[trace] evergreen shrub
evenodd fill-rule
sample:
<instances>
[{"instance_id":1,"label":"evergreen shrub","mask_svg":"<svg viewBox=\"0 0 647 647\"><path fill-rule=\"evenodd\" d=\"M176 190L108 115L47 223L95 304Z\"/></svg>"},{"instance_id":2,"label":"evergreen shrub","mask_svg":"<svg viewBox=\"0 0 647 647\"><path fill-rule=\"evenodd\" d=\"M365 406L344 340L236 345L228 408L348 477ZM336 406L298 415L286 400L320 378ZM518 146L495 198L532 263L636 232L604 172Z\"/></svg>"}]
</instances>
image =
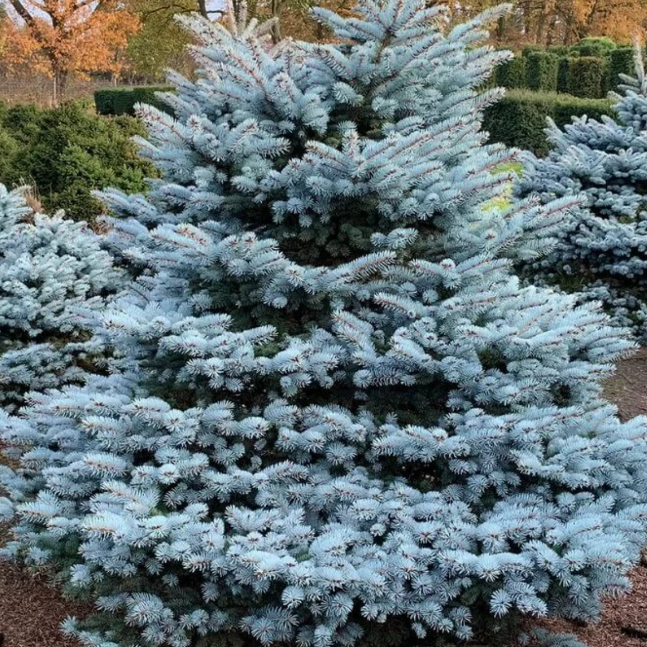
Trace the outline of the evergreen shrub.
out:
<instances>
[{"instance_id":1,"label":"evergreen shrub","mask_svg":"<svg viewBox=\"0 0 647 647\"><path fill-rule=\"evenodd\" d=\"M67 217L77 220L91 220L104 211L103 205L92 195L92 191L109 186L116 186L129 191L145 191L147 187L146 177L154 172L152 165L141 158L132 138L145 132L141 122L129 117L107 118L95 116L80 104L72 103L50 110L27 106L10 107L0 113L0 137L6 137L7 145L0 150L0 181L9 186L19 186L26 183L34 186L48 212L64 209Z\"/></svg>"},{"instance_id":2,"label":"evergreen shrub","mask_svg":"<svg viewBox=\"0 0 647 647\"><path fill-rule=\"evenodd\" d=\"M607 37L588 37L581 40L569 49L571 52L576 53L583 57L604 57L609 55L617 48L617 44L611 39Z\"/></svg>"},{"instance_id":3,"label":"evergreen shrub","mask_svg":"<svg viewBox=\"0 0 647 647\"><path fill-rule=\"evenodd\" d=\"M495 84L501 87L511 89L524 88L526 85L526 76L527 72L526 65L526 57L518 56L502 63L496 68L495 79Z\"/></svg>"},{"instance_id":4,"label":"evergreen shrub","mask_svg":"<svg viewBox=\"0 0 647 647\"><path fill-rule=\"evenodd\" d=\"M568 93L576 97L589 98L601 98L605 96L606 64L605 59L598 57L581 56L583 57L571 59L569 72Z\"/></svg>"},{"instance_id":5,"label":"evergreen shrub","mask_svg":"<svg viewBox=\"0 0 647 647\"><path fill-rule=\"evenodd\" d=\"M552 123L549 132L550 153L544 160L526 155L528 170L519 184L518 193L523 196L537 195L546 203L557 197L580 196L584 199L583 209L578 210L553 253L547 259L531 264L528 270L534 281L541 277L568 289L577 289L586 298L603 301L618 323L632 327L641 344L647 343L647 79L644 71L642 51L635 49L636 78L624 77L625 82L614 106L616 121L604 116L572 119L565 125Z\"/></svg>"},{"instance_id":6,"label":"evergreen shrub","mask_svg":"<svg viewBox=\"0 0 647 647\"><path fill-rule=\"evenodd\" d=\"M635 66L634 61L634 50L630 47L623 47L615 50L611 53L608 74L609 79L608 86L610 90L617 91L623 83L621 75L633 75Z\"/></svg>"},{"instance_id":7,"label":"evergreen shrub","mask_svg":"<svg viewBox=\"0 0 647 647\"><path fill-rule=\"evenodd\" d=\"M24 404L25 394L33 390L44 390L84 382L88 369L103 365L102 346L91 337L91 315L103 305L105 298L118 291L123 281L122 275L113 267L110 255L102 250L97 235L84 223L75 223L58 215L50 217L34 211L26 200L24 188L10 192L0 184L0 331L0 404L5 410L14 411Z\"/></svg>"},{"instance_id":8,"label":"evergreen shrub","mask_svg":"<svg viewBox=\"0 0 647 647\"><path fill-rule=\"evenodd\" d=\"M528 54L526 63L527 75L527 87L532 91L554 92L557 90L557 85L559 65L559 58L554 54L544 51L536 51Z\"/></svg>"},{"instance_id":9,"label":"evergreen shrub","mask_svg":"<svg viewBox=\"0 0 647 647\"><path fill-rule=\"evenodd\" d=\"M571 63L574 59L570 56L564 56L559 58L559 62L557 84L557 93L568 93L570 88Z\"/></svg>"},{"instance_id":10,"label":"evergreen shrub","mask_svg":"<svg viewBox=\"0 0 647 647\"><path fill-rule=\"evenodd\" d=\"M534 199L506 201L513 175L499 170L517 159L517 152L485 143L480 112L501 94L480 89L504 55L488 48L486 24L502 17L503 8L454 26L446 9L421 0L363 0L346 17L318 8L315 15L334 35L326 45L286 41L273 48L251 27L184 18L198 45L194 52L200 69L194 80L172 75L178 93L167 96L176 118L152 107L141 110L150 134L142 149L162 174L145 197L111 189L102 194L115 212L110 244L143 270L123 295L101 310L97 335L121 354L115 371L80 386L35 395L20 417L1 416L2 440L16 449L19 467L0 471L2 513L12 522L12 538L2 554L53 567L64 582L95 599L99 616L94 623L67 622L65 628L87 646L195 647L261 645L310 647L415 646L473 640L536 616L596 617L605 596L623 591L647 537L647 421L622 422L602 397L602 381L632 345L595 305L575 306L575 297L521 284L511 265L552 248L579 201L570 196L543 206Z\"/></svg>"},{"instance_id":11,"label":"evergreen shrub","mask_svg":"<svg viewBox=\"0 0 647 647\"><path fill-rule=\"evenodd\" d=\"M507 145L528 150L539 156L547 154L551 148L546 133L547 119L551 118L554 122L562 126L570 122L572 117L587 115L593 118L599 118L605 115L614 116L612 101L605 99L586 99L554 93L536 93L525 90L509 91L499 102L485 109L484 128L490 135L491 141L503 143Z\"/></svg>"},{"instance_id":12,"label":"evergreen shrub","mask_svg":"<svg viewBox=\"0 0 647 647\"><path fill-rule=\"evenodd\" d=\"M94 95L97 114L104 115L115 116L124 115L135 116L135 106L139 103L164 107L164 103L160 101L157 95L158 92L165 92L175 89L170 86L141 86L143 87L112 88L108 88L95 91Z\"/></svg>"}]
</instances>

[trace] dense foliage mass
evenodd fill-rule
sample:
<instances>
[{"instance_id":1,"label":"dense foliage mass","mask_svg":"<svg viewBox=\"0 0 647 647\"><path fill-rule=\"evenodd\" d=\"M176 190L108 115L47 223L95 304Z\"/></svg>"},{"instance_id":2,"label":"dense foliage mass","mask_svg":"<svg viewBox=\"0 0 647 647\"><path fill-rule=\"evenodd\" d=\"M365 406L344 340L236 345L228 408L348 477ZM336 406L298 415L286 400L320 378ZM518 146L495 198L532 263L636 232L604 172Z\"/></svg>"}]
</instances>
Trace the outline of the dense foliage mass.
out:
<instances>
[{"instance_id":1,"label":"dense foliage mass","mask_svg":"<svg viewBox=\"0 0 647 647\"><path fill-rule=\"evenodd\" d=\"M531 155L527 157L527 170L518 187L520 195L538 194L545 203L557 197L582 194L584 202L554 252L540 263L530 267L534 278L538 273L572 291L579 290L588 298L602 300L620 323L631 326L642 341L647 342L647 84L641 52L636 50L637 79L624 78L627 83L615 104L618 121L604 116L599 120L584 117L576 119L562 130L553 123L547 134L553 150L545 159L538 159Z\"/></svg>"},{"instance_id":2,"label":"dense foliage mass","mask_svg":"<svg viewBox=\"0 0 647 647\"><path fill-rule=\"evenodd\" d=\"M9 186L18 186L27 183L36 187L47 211L64 209L67 217L76 220L91 220L102 212L103 208L100 202L92 196L92 190L113 186L126 191L143 191L146 187L145 178L153 173L152 165L140 159L131 138L145 132L137 120L124 117L116 119L101 119L80 104L68 104L53 110L43 110L33 106L0 106L0 181Z\"/></svg>"},{"instance_id":3,"label":"dense foliage mass","mask_svg":"<svg viewBox=\"0 0 647 647\"><path fill-rule=\"evenodd\" d=\"M617 89L621 83L620 75L633 73L633 51L631 47L617 47L610 39L598 38L588 38L571 47L561 46L542 47L530 46L523 49L520 55L499 65L494 76L497 84L510 89L527 89L550 93L559 92L583 98L605 98L608 92Z\"/></svg>"},{"instance_id":4,"label":"dense foliage mass","mask_svg":"<svg viewBox=\"0 0 647 647\"><path fill-rule=\"evenodd\" d=\"M555 93L533 92L522 90L511 90L500 100L485 110L483 127L490 135L491 141L528 150L539 156L546 155L552 150L546 131L546 123L549 118L560 127L571 122L573 117L586 115L590 118L600 118L604 116L616 118L611 100L586 99Z\"/></svg>"},{"instance_id":5,"label":"dense foliage mass","mask_svg":"<svg viewBox=\"0 0 647 647\"><path fill-rule=\"evenodd\" d=\"M58 215L50 217L34 212L26 203L22 189L10 192L0 185L0 402L7 410L14 410L22 404L25 393L31 389L40 390L83 382L86 371L100 356L99 349L89 334L91 314L102 306L106 296L115 292L122 282L121 274L113 268L110 255L101 250L97 236L84 224L71 222Z\"/></svg>"},{"instance_id":6,"label":"dense foliage mass","mask_svg":"<svg viewBox=\"0 0 647 647\"><path fill-rule=\"evenodd\" d=\"M141 145L163 174L147 197L109 190L105 195L117 215L112 243L141 271L139 280L102 315L102 337L123 354L119 372L56 392L33 396L22 417L3 419L4 439L22 452L20 469L3 471L5 513L14 517L14 539L3 552L59 568L69 582L94 596L109 622L91 627L67 624L88 645L194 646L259 643L323 647L359 644L428 644L438 632L462 640L521 615L595 616L602 595L621 591L646 539L647 427L642 419L622 424L601 397L601 380L630 345L595 306L574 307L574 297L520 284L509 263L549 247L574 200L569 197L545 206L526 200L502 207L511 175L493 172L513 156L501 146L484 146L479 114L499 94L477 92L502 55L483 46L485 22L498 12L448 29L443 8L427 8L424 0L361 0L353 17L345 19L319 8L316 15L337 34L337 44L285 43L270 51L251 28L232 31L199 19L187 21L202 44L195 52L201 71L196 81L174 77L179 92L168 97L177 119L152 108L143 111L151 137Z\"/></svg>"}]
</instances>

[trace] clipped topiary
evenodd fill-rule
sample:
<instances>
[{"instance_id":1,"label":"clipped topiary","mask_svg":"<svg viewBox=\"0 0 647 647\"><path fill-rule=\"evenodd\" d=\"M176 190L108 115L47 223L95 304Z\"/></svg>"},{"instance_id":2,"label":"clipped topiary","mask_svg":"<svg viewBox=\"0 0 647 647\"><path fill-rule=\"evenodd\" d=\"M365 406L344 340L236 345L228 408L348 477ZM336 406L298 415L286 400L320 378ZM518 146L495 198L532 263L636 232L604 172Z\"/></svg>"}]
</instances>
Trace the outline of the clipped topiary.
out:
<instances>
[{"instance_id":1,"label":"clipped topiary","mask_svg":"<svg viewBox=\"0 0 647 647\"><path fill-rule=\"evenodd\" d=\"M568 92L573 95L578 97L601 98L605 96L606 92L606 84L607 64L604 58L598 57L583 57L570 59L568 75Z\"/></svg>"},{"instance_id":2,"label":"clipped topiary","mask_svg":"<svg viewBox=\"0 0 647 647\"><path fill-rule=\"evenodd\" d=\"M528 54L526 58L527 80L527 86L531 91L554 92L557 90L560 60L558 56L546 51L536 51Z\"/></svg>"}]
</instances>

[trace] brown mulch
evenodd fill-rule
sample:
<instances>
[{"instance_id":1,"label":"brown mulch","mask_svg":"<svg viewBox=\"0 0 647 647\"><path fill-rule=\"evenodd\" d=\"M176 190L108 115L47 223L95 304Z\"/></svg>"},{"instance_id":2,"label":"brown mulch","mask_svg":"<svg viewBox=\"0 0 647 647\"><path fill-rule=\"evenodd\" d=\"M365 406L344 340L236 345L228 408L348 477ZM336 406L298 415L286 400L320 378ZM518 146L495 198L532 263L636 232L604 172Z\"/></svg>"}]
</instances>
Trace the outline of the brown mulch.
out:
<instances>
[{"instance_id":1,"label":"brown mulch","mask_svg":"<svg viewBox=\"0 0 647 647\"><path fill-rule=\"evenodd\" d=\"M61 623L69 616L85 617L91 609L64 599L59 591L49 582L46 574L36 574L20 567L0 560L0 647L79 647L79 643L74 639L64 636L60 630ZM10 534L7 526L0 524L0 547L10 539Z\"/></svg>"},{"instance_id":2,"label":"brown mulch","mask_svg":"<svg viewBox=\"0 0 647 647\"><path fill-rule=\"evenodd\" d=\"M647 347L618 363L615 376L605 384L605 395L608 400L615 403L618 407L621 419L626 420L639 415L647 415Z\"/></svg>"},{"instance_id":3,"label":"brown mulch","mask_svg":"<svg viewBox=\"0 0 647 647\"><path fill-rule=\"evenodd\" d=\"M60 632L60 623L70 615L82 616L88 613L88 608L65 601L60 593L48 583L46 576L32 574L18 567L0 561L0 643L4 647L79 647L77 642L63 636ZM640 566L632 574L633 589L630 595L607 601L601 620L593 626L581 627L564 622L551 622L549 628L562 632L573 633L590 647L647 647L647 567ZM616 376L607 384L605 391L608 399L616 403L624 420L637 415L647 415L647 348L620 362ZM7 538L7 531L0 526L0 546ZM1 639L4 633L4 645Z\"/></svg>"},{"instance_id":4,"label":"brown mulch","mask_svg":"<svg viewBox=\"0 0 647 647\"><path fill-rule=\"evenodd\" d=\"M5 562L0 562L0 633L4 633L4 642L2 647L80 647L78 642L63 635L60 631L61 622L69 616L87 616L88 609L65 600L57 590L48 583L44 575L34 575L21 568Z\"/></svg>"}]
</instances>

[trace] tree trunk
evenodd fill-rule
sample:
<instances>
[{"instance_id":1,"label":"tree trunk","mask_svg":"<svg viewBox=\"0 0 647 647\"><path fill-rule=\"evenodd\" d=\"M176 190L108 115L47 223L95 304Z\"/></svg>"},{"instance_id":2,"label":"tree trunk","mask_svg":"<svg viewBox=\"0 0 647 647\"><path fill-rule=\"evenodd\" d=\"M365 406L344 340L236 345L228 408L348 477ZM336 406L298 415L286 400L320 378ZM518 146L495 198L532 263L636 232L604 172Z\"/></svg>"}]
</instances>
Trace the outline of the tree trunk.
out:
<instances>
[{"instance_id":1,"label":"tree trunk","mask_svg":"<svg viewBox=\"0 0 647 647\"><path fill-rule=\"evenodd\" d=\"M503 16L498 19L496 33L497 42L500 44L504 41L506 35L507 29L507 17Z\"/></svg>"},{"instance_id":2,"label":"tree trunk","mask_svg":"<svg viewBox=\"0 0 647 647\"><path fill-rule=\"evenodd\" d=\"M550 46L554 44L558 18L556 13L554 14L551 20L548 30L546 42L547 46Z\"/></svg>"},{"instance_id":3,"label":"tree trunk","mask_svg":"<svg viewBox=\"0 0 647 647\"><path fill-rule=\"evenodd\" d=\"M53 100L54 106L59 106L64 101L66 93L68 81L68 72L55 66L54 70L53 89Z\"/></svg>"},{"instance_id":4,"label":"tree trunk","mask_svg":"<svg viewBox=\"0 0 647 647\"><path fill-rule=\"evenodd\" d=\"M547 17L546 12L545 6L542 6L537 22L535 36L535 43L541 45L544 41L544 30Z\"/></svg>"},{"instance_id":5,"label":"tree trunk","mask_svg":"<svg viewBox=\"0 0 647 647\"><path fill-rule=\"evenodd\" d=\"M282 0L272 0L271 5L272 18L277 18L277 19L272 29L272 39L275 44L279 42L282 38L280 18L281 14L282 6Z\"/></svg>"}]
</instances>

